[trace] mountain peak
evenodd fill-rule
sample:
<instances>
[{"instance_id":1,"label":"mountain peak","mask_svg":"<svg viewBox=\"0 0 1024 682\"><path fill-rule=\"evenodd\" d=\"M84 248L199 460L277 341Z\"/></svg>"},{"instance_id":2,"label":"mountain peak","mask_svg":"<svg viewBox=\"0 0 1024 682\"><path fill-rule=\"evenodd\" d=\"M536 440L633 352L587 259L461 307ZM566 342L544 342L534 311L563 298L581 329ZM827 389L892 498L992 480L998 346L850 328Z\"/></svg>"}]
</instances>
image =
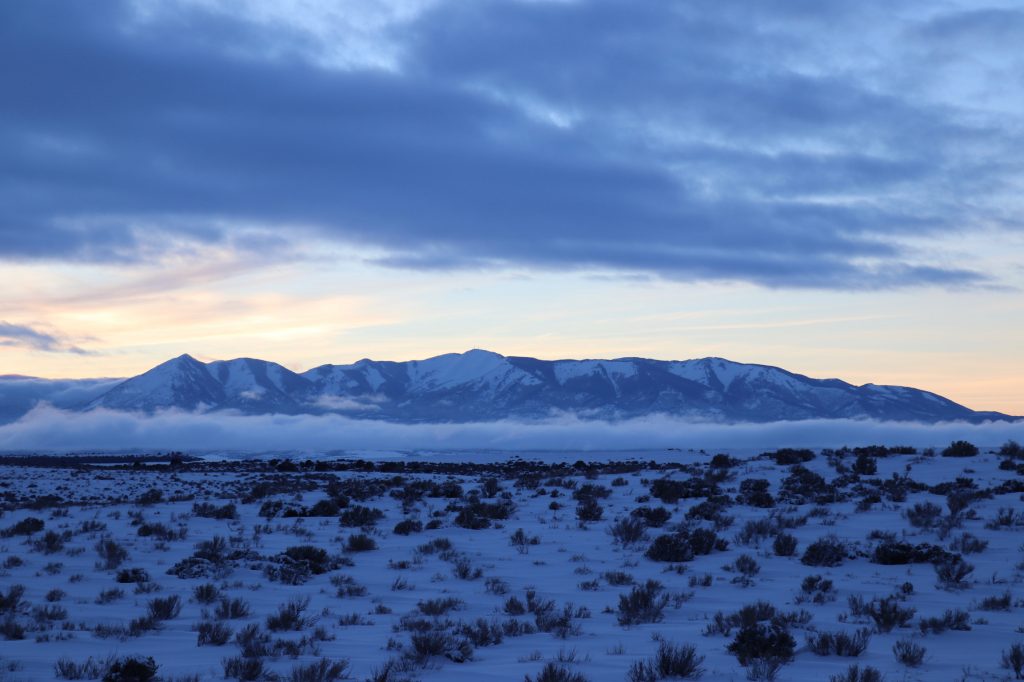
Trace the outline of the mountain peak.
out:
<instances>
[{"instance_id":1,"label":"mountain peak","mask_svg":"<svg viewBox=\"0 0 1024 682\"><path fill-rule=\"evenodd\" d=\"M477 348L473 348L462 353L463 356L476 357L484 356L491 357L504 358L505 356L489 350Z\"/></svg>"},{"instance_id":2,"label":"mountain peak","mask_svg":"<svg viewBox=\"0 0 1024 682\"><path fill-rule=\"evenodd\" d=\"M299 375L276 363L246 357L203 364L186 353L118 385L92 402L89 406L148 411L159 409L234 409L249 413L339 413L401 421L461 422L545 418L554 413L573 413L587 418L615 419L664 414L703 420L760 422L786 420L844 418L917 421L978 420L1006 417L995 413L978 413L925 390L871 385L856 386L834 379L819 380L767 365L740 363L716 356L684 361L663 361L632 357L609 360L542 360L526 357L509 357L483 349L473 349L405 362L361 361L348 365L323 365Z\"/></svg>"}]
</instances>

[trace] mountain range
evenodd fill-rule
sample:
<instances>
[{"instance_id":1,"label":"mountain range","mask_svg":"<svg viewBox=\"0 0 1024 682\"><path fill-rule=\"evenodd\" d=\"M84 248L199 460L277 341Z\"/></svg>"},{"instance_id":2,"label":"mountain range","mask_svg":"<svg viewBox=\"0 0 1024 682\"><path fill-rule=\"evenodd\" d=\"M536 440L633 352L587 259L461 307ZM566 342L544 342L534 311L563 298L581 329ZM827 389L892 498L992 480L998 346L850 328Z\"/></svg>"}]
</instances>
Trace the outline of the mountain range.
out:
<instances>
[{"instance_id":1,"label":"mountain range","mask_svg":"<svg viewBox=\"0 0 1024 682\"><path fill-rule=\"evenodd\" d=\"M773 366L739 363L716 357L682 361L664 361L630 357L611 360L546 360L501 355L481 349L407 362L363 360L347 365L324 365L299 374L273 362L248 358L203 363L185 354L128 379L50 380L16 376L0 376L0 421L14 421L42 400L67 410L105 409L145 412L167 409L195 411L232 410L247 414L343 414L353 417L406 422L469 422L509 418L534 419L565 413L593 419L611 419L666 414L702 420L737 422L846 418L932 422L955 420L978 421L1014 419L1001 413L975 411L931 392L907 387L867 384L858 386L836 379L814 379Z\"/></svg>"}]
</instances>

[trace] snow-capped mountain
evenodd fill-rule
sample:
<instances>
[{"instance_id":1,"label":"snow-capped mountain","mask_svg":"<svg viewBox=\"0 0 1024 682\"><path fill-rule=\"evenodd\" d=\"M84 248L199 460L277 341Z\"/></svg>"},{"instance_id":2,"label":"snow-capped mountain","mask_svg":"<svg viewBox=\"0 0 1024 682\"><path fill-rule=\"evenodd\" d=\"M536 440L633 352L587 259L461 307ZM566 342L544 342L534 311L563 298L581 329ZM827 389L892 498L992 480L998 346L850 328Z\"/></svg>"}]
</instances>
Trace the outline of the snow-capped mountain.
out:
<instances>
[{"instance_id":1,"label":"snow-capped mountain","mask_svg":"<svg viewBox=\"0 0 1024 682\"><path fill-rule=\"evenodd\" d=\"M149 411L166 408L178 408L188 410L233 409L253 413L282 412L292 413L301 411L299 402L312 390L312 384L301 376L275 363L247 358L203 363L186 354L161 364L142 374L126 380L89 403L89 407L103 407L120 410Z\"/></svg>"},{"instance_id":2,"label":"snow-capped mountain","mask_svg":"<svg viewBox=\"0 0 1024 682\"><path fill-rule=\"evenodd\" d=\"M836 379L813 379L775 367L711 358L683 361L665 361L634 358L548 361L525 357L507 357L482 349L408 362L361 360L351 365L325 365L297 374L278 364L249 358L203 363L185 354L117 385L81 407L145 411L167 408L194 410L232 409L248 413L333 413L398 421L463 422L509 418L532 419L568 412L587 418L625 418L661 413L709 420L758 422L823 418L863 418L924 421L1006 419L1004 414L974 411L933 393L912 388L867 384L859 387Z\"/></svg>"}]
</instances>

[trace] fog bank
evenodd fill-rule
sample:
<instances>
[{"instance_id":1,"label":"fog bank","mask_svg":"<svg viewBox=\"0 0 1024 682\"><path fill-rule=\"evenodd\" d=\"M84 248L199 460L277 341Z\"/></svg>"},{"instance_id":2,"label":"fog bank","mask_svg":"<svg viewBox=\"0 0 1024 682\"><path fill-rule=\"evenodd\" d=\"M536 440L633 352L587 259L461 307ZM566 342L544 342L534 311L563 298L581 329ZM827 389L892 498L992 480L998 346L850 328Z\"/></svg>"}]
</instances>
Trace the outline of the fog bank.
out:
<instances>
[{"instance_id":1,"label":"fog bank","mask_svg":"<svg viewBox=\"0 0 1024 682\"><path fill-rule=\"evenodd\" d=\"M530 423L510 420L456 424L401 424L331 415L242 415L234 413L193 413L169 410L150 415L102 410L72 413L43 404L16 422L0 426L0 451L74 452L78 451L175 450L198 452L311 452L385 450L578 450L582 451L687 448L717 449L852 446L872 444L903 444L921 447L940 445L962 438L983 446L995 446L1009 439L1024 441L1024 423L992 422L973 424L958 422L931 424L861 420L817 420L746 424L695 422L664 415L617 421L587 421L568 414Z\"/></svg>"}]
</instances>

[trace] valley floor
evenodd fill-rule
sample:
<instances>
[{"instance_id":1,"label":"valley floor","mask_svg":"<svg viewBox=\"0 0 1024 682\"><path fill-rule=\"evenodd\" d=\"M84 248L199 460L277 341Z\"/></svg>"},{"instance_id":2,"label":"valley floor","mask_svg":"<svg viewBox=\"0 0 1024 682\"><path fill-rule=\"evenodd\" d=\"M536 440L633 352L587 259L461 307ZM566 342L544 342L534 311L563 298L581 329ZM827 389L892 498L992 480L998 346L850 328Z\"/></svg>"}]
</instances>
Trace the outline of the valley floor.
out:
<instances>
[{"instance_id":1,"label":"valley floor","mask_svg":"<svg viewBox=\"0 0 1024 682\"><path fill-rule=\"evenodd\" d=\"M594 463L339 461L312 463L267 461L60 465L44 460L0 465L0 680L101 679L117 659L151 656L164 680L264 679L329 680L338 672L320 660L347 663L344 674L357 680L535 680L550 662L547 680L609 681L671 679L637 664L655 656L660 643L693 646L705 679L845 680L850 665L879 670L887 680L1013 680L1014 645L1024 641L1024 516L1021 502L1024 480L1017 460L989 451L965 458L877 450L732 456L685 452L644 460ZM861 643L837 656L834 633L860 633ZM922 661L912 664L914 646L924 648ZM764 642L772 634L792 645ZM904 663L893 652L902 641Z\"/></svg>"}]
</instances>

